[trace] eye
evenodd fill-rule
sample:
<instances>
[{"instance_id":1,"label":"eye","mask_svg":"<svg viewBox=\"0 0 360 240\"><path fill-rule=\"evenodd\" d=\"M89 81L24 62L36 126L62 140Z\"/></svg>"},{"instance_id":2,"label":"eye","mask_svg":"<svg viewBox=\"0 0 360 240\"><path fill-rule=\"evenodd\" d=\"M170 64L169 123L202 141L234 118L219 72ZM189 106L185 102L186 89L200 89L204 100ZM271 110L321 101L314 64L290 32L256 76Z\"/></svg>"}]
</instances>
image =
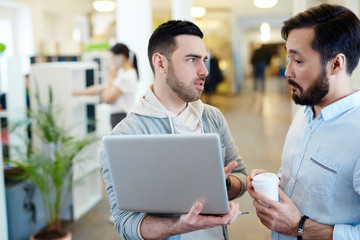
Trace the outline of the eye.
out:
<instances>
[{"instance_id":1,"label":"eye","mask_svg":"<svg viewBox=\"0 0 360 240\"><path fill-rule=\"evenodd\" d=\"M190 62L195 62L197 60L195 58L191 58L187 60Z\"/></svg>"},{"instance_id":2,"label":"eye","mask_svg":"<svg viewBox=\"0 0 360 240\"><path fill-rule=\"evenodd\" d=\"M293 61L298 64L301 64L303 62L299 60L294 59L296 60Z\"/></svg>"}]
</instances>

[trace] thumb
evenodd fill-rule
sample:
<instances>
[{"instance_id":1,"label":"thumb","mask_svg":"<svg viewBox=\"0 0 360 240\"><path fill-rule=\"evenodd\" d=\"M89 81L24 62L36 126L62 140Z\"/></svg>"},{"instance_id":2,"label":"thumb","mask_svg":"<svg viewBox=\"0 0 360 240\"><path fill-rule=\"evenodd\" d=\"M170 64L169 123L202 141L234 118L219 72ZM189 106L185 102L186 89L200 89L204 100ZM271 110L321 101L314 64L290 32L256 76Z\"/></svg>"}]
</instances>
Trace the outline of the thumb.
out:
<instances>
[{"instance_id":1,"label":"thumb","mask_svg":"<svg viewBox=\"0 0 360 240\"><path fill-rule=\"evenodd\" d=\"M282 202L286 202L291 199L282 191L280 187L279 188L279 197Z\"/></svg>"},{"instance_id":2,"label":"thumb","mask_svg":"<svg viewBox=\"0 0 360 240\"><path fill-rule=\"evenodd\" d=\"M195 203L190 210L188 214L190 218L198 216L201 212L203 208L203 204L199 201Z\"/></svg>"}]
</instances>

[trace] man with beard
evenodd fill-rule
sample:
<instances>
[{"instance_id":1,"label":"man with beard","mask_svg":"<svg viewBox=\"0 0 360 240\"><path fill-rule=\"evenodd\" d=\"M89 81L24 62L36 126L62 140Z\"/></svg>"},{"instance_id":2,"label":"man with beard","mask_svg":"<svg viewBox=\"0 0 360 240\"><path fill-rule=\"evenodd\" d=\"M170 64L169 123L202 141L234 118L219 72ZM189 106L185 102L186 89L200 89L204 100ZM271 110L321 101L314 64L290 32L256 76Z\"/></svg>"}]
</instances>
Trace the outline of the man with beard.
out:
<instances>
[{"instance_id":1,"label":"man with beard","mask_svg":"<svg viewBox=\"0 0 360 240\"><path fill-rule=\"evenodd\" d=\"M254 191L251 181L255 175L266 171L259 169L253 170L247 179L247 187L261 222L272 231L272 239L309 239L313 240L334 239L360 239L360 90L351 87L351 74L358 64L360 51L360 22L356 15L347 8L337 5L323 4L298 14L283 23L282 35L286 41L286 49L289 59L285 75L289 78L294 102L305 106L297 112L290 127L284 144L281 167L278 175L281 181L279 192L279 202L270 199L261 194ZM261 204L258 200L269 206L267 207Z\"/></svg>"},{"instance_id":2,"label":"man with beard","mask_svg":"<svg viewBox=\"0 0 360 240\"><path fill-rule=\"evenodd\" d=\"M187 21L168 21L157 28L151 36L148 46L148 56L154 76L154 83L140 101L133 111L113 129L112 134L116 135L125 134L171 134L194 133L219 133L223 148L224 171L227 178L229 199L233 199L243 194L246 190L245 184L246 176L245 167L232 138L227 124L223 116L217 108L202 103L200 99L201 94L204 89L204 82L208 72L204 63L207 59L207 54L205 46L202 40L203 35L200 29L192 23ZM189 213L180 215L171 215L149 214L125 211L118 209L114 193L113 185L107 164L102 153L100 159L103 169L103 176L106 183L111 208L111 212L114 219L115 227L123 239L217 239L228 239L226 225L233 223L240 213L238 204L231 202L229 213L222 216L200 215L203 206L201 202L194 203Z\"/></svg>"}]
</instances>

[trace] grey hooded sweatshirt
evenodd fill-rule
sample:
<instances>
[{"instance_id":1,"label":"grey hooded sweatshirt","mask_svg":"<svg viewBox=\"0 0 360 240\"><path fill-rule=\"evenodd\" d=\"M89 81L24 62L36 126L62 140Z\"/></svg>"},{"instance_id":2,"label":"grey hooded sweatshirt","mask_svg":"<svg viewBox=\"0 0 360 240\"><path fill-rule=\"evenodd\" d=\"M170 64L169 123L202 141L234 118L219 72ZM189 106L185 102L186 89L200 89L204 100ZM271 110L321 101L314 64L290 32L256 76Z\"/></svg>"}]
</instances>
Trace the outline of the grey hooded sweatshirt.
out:
<instances>
[{"instance_id":1,"label":"grey hooded sweatshirt","mask_svg":"<svg viewBox=\"0 0 360 240\"><path fill-rule=\"evenodd\" d=\"M177 134L176 125L173 118L174 117L157 99L151 90L147 90L149 91L143 96L135 107L133 111L128 113L127 117L115 126L111 133L113 135L118 135L125 134L129 135L140 134ZM232 174L240 178L243 184L242 188L243 190L238 197L242 195L246 190L245 184L246 172L245 165L238 152L225 119L219 110L211 105L203 104L200 100L187 104L193 114L198 117L198 122L203 133L218 133L222 146L222 154L225 167L230 161L238 161L237 167L233 170ZM118 209L114 192L113 185L104 152L101 152L99 160L102 167L102 172L108 194L112 215L114 219L115 228L124 240L129 240L142 239L139 235L139 227L142 220L146 215L146 213L130 212ZM166 239L172 240L189 239L205 239L198 235L194 238L190 238L191 234L183 234L183 238L179 234ZM220 235L224 235L224 239L228 239L226 227L217 227L221 231ZM155 214L155 215L167 217L176 215ZM219 231L215 234L219 235Z\"/></svg>"}]
</instances>

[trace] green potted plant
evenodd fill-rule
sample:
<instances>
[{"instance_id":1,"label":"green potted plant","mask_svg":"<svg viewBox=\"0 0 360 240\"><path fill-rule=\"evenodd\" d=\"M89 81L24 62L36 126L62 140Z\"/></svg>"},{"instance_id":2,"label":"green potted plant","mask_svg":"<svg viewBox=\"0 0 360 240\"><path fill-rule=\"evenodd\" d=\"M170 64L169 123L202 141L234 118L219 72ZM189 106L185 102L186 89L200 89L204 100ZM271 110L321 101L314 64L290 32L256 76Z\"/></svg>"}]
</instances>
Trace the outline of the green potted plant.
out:
<instances>
[{"instance_id":1,"label":"green potted plant","mask_svg":"<svg viewBox=\"0 0 360 240\"><path fill-rule=\"evenodd\" d=\"M75 156L88 145L98 140L94 135L89 134L80 138L69 135L69 130L59 125L55 120L61 113L60 109L53 104L53 96L51 87L49 87L49 98L46 104L41 103L38 88L36 88L35 99L36 105L34 109L28 109L26 120L20 120L10 124L10 131L14 131L20 128L27 128L31 125L31 133L41 141L41 147L36 147L29 138L24 140L27 147L27 151L18 151L16 158L8 161L11 164L24 170L21 177L31 180L37 187L41 195L46 219L46 225L44 229L33 235L32 239L57 239L61 237L61 239L71 239L71 233L65 230L61 226L60 216L61 210L61 201L65 190L70 190L72 185L72 176Z\"/></svg>"}]
</instances>

